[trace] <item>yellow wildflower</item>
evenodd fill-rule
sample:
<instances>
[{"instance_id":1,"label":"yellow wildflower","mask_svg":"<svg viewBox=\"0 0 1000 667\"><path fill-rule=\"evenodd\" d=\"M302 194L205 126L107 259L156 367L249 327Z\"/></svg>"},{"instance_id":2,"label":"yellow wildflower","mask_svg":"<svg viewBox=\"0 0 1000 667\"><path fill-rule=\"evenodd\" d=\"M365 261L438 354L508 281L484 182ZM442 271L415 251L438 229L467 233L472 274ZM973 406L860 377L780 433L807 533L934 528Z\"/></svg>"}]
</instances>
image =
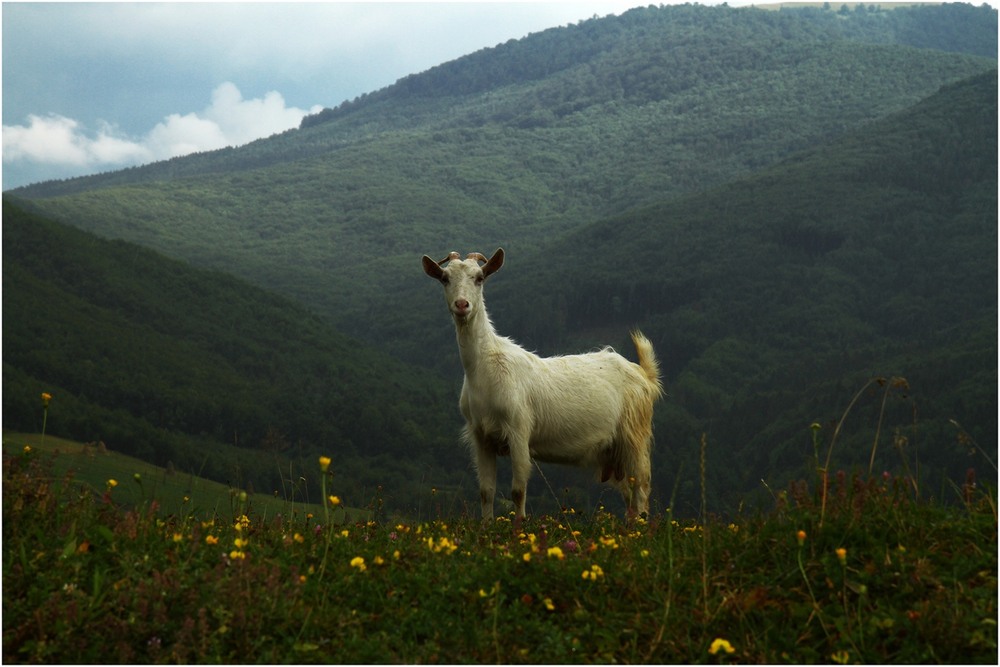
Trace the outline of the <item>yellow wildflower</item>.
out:
<instances>
[{"instance_id":1,"label":"yellow wildflower","mask_svg":"<svg viewBox=\"0 0 1000 667\"><path fill-rule=\"evenodd\" d=\"M334 495L330 495L328 499L331 504L335 507L338 507L341 503L341 501L338 496Z\"/></svg>"},{"instance_id":2,"label":"yellow wildflower","mask_svg":"<svg viewBox=\"0 0 1000 667\"><path fill-rule=\"evenodd\" d=\"M218 537L211 535L206 535L205 540L206 544L211 545L216 545L219 541Z\"/></svg>"},{"instance_id":3,"label":"yellow wildflower","mask_svg":"<svg viewBox=\"0 0 1000 667\"><path fill-rule=\"evenodd\" d=\"M328 469L331 463L331 458L326 456L320 456L319 461L320 467L322 472L327 472Z\"/></svg>"},{"instance_id":4,"label":"yellow wildflower","mask_svg":"<svg viewBox=\"0 0 1000 667\"><path fill-rule=\"evenodd\" d=\"M107 479L107 485L108 489L116 487L118 484L117 480L113 479L109 479L108 481Z\"/></svg>"},{"instance_id":5,"label":"yellow wildflower","mask_svg":"<svg viewBox=\"0 0 1000 667\"><path fill-rule=\"evenodd\" d=\"M367 568L363 557L357 556L350 561L350 567L355 568L360 572L364 572Z\"/></svg>"},{"instance_id":6,"label":"yellow wildflower","mask_svg":"<svg viewBox=\"0 0 1000 667\"><path fill-rule=\"evenodd\" d=\"M25 445L23 449L24 454L30 454L31 450L32 452L32 447L31 449L30 445Z\"/></svg>"},{"instance_id":7,"label":"yellow wildflower","mask_svg":"<svg viewBox=\"0 0 1000 667\"><path fill-rule=\"evenodd\" d=\"M831 655L831 659L835 662L839 664L847 664L850 658L849 653L845 650L839 650Z\"/></svg>"},{"instance_id":8,"label":"yellow wildflower","mask_svg":"<svg viewBox=\"0 0 1000 667\"><path fill-rule=\"evenodd\" d=\"M52 398L51 394L47 393L42 393L41 396L43 407L47 408Z\"/></svg>"},{"instance_id":9,"label":"yellow wildflower","mask_svg":"<svg viewBox=\"0 0 1000 667\"><path fill-rule=\"evenodd\" d=\"M836 548L835 552L839 561L842 565L846 565L847 550L844 548Z\"/></svg>"},{"instance_id":10,"label":"yellow wildflower","mask_svg":"<svg viewBox=\"0 0 1000 667\"><path fill-rule=\"evenodd\" d=\"M183 534L179 533L174 533L172 537L173 541L173 542L177 543L181 542L185 539L184 538Z\"/></svg>"},{"instance_id":11,"label":"yellow wildflower","mask_svg":"<svg viewBox=\"0 0 1000 667\"><path fill-rule=\"evenodd\" d=\"M305 539L300 533L296 532L293 536L293 540L298 543L303 543Z\"/></svg>"},{"instance_id":12,"label":"yellow wildflower","mask_svg":"<svg viewBox=\"0 0 1000 667\"><path fill-rule=\"evenodd\" d=\"M530 562L532 555L533 554L529 551L530 552L525 552L522 557L525 563L526 562Z\"/></svg>"},{"instance_id":13,"label":"yellow wildflower","mask_svg":"<svg viewBox=\"0 0 1000 667\"><path fill-rule=\"evenodd\" d=\"M711 655L715 655L722 651L727 654L731 654L735 652L735 650L729 642L722 638L716 638L712 643L708 651Z\"/></svg>"},{"instance_id":14,"label":"yellow wildflower","mask_svg":"<svg viewBox=\"0 0 1000 667\"><path fill-rule=\"evenodd\" d=\"M564 555L560 547L557 546L548 548L547 552L548 558L556 558L560 560L564 559Z\"/></svg>"},{"instance_id":15,"label":"yellow wildflower","mask_svg":"<svg viewBox=\"0 0 1000 667\"><path fill-rule=\"evenodd\" d=\"M547 610L551 611L555 611L555 606L551 598L544 598L543 603Z\"/></svg>"},{"instance_id":16,"label":"yellow wildflower","mask_svg":"<svg viewBox=\"0 0 1000 667\"><path fill-rule=\"evenodd\" d=\"M803 530L799 530L796 535L797 540L800 547L803 546L807 536L806 532Z\"/></svg>"}]
</instances>

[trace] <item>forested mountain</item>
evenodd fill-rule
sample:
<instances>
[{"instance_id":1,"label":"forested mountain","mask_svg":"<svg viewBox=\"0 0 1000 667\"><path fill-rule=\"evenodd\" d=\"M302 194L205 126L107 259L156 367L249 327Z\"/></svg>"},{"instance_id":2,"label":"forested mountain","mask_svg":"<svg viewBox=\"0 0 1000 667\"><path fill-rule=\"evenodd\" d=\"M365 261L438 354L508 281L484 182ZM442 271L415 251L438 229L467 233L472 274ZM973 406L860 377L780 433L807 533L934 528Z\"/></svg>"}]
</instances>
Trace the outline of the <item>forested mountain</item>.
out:
<instances>
[{"instance_id":1,"label":"forested mountain","mask_svg":"<svg viewBox=\"0 0 1000 667\"><path fill-rule=\"evenodd\" d=\"M199 266L227 272L300 301L338 329L444 376L446 398L410 420L437 466L446 440L458 477L468 476L465 455L456 445L454 400L461 380L451 324L437 286L421 274L419 255L508 249L508 262L488 286L488 304L500 331L546 353L574 352L609 342L627 351L626 331L636 325L653 339L665 369L669 396L657 412L656 484L661 504L677 479L682 502L696 502L698 437L707 435L717 507L731 507L763 478L776 487L814 465L809 423L822 421L824 439L856 391L874 375L906 377L910 391L890 382L885 423L878 422L879 393L860 402L839 437L837 464L864 462L879 429L878 466L918 465L925 479L960 474L966 464L947 419L956 419L983 443L996 433L996 11L964 4L876 11L734 9L691 5L642 9L547 31L472 54L303 121L303 128L251 144L110 174L35 186L10 193L23 208L103 235L135 242ZM400 392L370 404L337 405L337 438L353 441ZM291 371L274 387L325 386L315 373L301 383ZM323 347L319 328L304 342L337 357L348 349ZM891 445L896 426L909 443L902 458ZM312 424L300 437L325 441L325 425ZM368 448L358 456L408 447L396 432L388 449ZM4 212L5 311L8 307L7 216ZM212 306L204 301L184 307L196 314ZM252 320L266 330L272 313ZM556 487L574 478L553 473ZM22 347L32 331L16 334ZM5 317L5 391L8 378ZM407 383L401 394L423 389Z\"/></svg>"},{"instance_id":2,"label":"forested mountain","mask_svg":"<svg viewBox=\"0 0 1000 667\"><path fill-rule=\"evenodd\" d=\"M354 503L368 502L381 484L384 498L394 509L413 509L412 501L431 487L462 483L461 466L455 466L455 439L459 426L453 393L440 380L337 333L305 309L224 274L195 269L132 244L109 241L28 213L3 199L3 416L5 429L40 430L40 392L54 394L47 430L83 441L103 441L110 448L174 468L268 492L300 487L300 475L309 476L314 502L319 498L316 458L320 453L334 457L338 492Z\"/></svg>"},{"instance_id":3,"label":"forested mountain","mask_svg":"<svg viewBox=\"0 0 1000 667\"><path fill-rule=\"evenodd\" d=\"M429 358L413 331L438 326L437 301L404 276L419 276L413 255L502 244L514 252L598 218L733 180L856 126L917 102L946 83L996 67L995 59L848 39L824 26L870 20L866 12L818 22L808 13L686 6L643 9L545 32L482 52L404 80L321 123L240 148L180 159L111 177L69 181L86 189L48 198L44 188L24 190L46 214L106 236L124 238L206 267L224 270L307 303L346 332L386 345L403 358L419 362ZM970 35L996 29L996 12L954 8ZM377 256L400 267L357 282L358 263ZM163 179L164 169L183 175L188 167L213 173ZM404 308L385 308L385 295L401 294ZM498 71L523 71L483 88Z\"/></svg>"},{"instance_id":4,"label":"forested mountain","mask_svg":"<svg viewBox=\"0 0 1000 667\"><path fill-rule=\"evenodd\" d=\"M739 490L730 501L765 478L776 487L812 466L809 423L823 422L825 443L854 393L874 376L906 378L910 389L890 390L876 470L899 468L901 455L892 448L894 429L908 439L909 464L961 479L965 468L979 464L981 473L996 474L982 459L970 459L957 443L953 418L991 448L997 428L997 77L996 71L946 87L917 106L737 183L595 223L522 259L530 269L494 279L492 309L503 331L518 331L525 343L546 352L585 347L610 340L627 350L625 330L638 323L660 352L670 394L658 418L659 464L675 472L679 462L696 471L698 437L705 431L714 445L716 488ZM870 391L847 425L852 434L841 440L834 463L847 466L869 460L885 385Z\"/></svg>"}]
</instances>

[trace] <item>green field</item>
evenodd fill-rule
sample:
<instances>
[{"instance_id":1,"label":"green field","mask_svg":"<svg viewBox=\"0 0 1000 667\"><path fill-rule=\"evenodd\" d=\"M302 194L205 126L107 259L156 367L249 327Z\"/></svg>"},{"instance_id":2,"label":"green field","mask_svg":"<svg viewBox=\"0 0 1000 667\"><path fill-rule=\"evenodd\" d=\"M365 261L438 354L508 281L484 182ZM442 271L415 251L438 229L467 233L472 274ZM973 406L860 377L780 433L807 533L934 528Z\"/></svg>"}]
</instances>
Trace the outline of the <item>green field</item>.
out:
<instances>
[{"instance_id":1,"label":"green field","mask_svg":"<svg viewBox=\"0 0 1000 667\"><path fill-rule=\"evenodd\" d=\"M150 464L133 457L108 450L97 443L85 444L47 435L4 432L3 437L3 452L5 457L23 451L27 445L39 456L52 456L53 473L60 476L70 474L76 483L99 494L108 487L108 480L116 480L115 501L131 505L156 500L161 513L168 515L188 515L199 518L234 515L239 504L238 495L242 489ZM306 489L289 486L286 494L248 494L244 506L245 513L267 520L277 515L292 516L322 513L320 489L312 489L313 498L308 498ZM364 510L338 509L333 517L338 523L366 519L369 513Z\"/></svg>"},{"instance_id":2,"label":"green field","mask_svg":"<svg viewBox=\"0 0 1000 667\"><path fill-rule=\"evenodd\" d=\"M214 497L207 487L184 489L145 467L138 495L124 459L112 466L54 439L25 448L23 436L6 436L3 461L3 660L22 663L612 663L997 663L997 522L995 489L955 487L955 504L946 506L915 498L911 479L832 474L826 485L801 482L775 494L775 507L765 514L719 518L702 509L701 520L674 521L671 512L627 522L602 510L586 516L571 510L518 522L506 516L485 527L475 518L327 524L322 510L312 516L268 510L243 519L241 505L230 515L224 488ZM85 468L123 478L117 486L81 493L79 482L56 471ZM190 490L190 505L226 507L210 518L193 511L167 513L153 505Z\"/></svg>"}]
</instances>

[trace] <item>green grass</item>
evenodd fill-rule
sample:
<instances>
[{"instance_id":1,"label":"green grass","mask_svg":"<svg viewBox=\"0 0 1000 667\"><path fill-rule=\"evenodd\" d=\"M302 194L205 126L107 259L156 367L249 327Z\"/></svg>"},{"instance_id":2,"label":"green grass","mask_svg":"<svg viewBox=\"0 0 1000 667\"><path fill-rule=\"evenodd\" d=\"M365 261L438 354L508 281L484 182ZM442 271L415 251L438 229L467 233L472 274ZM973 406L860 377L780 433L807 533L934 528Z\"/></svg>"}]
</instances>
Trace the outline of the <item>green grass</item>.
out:
<instances>
[{"instance_id":1,"label":"green grass","mask_svg":"<svg viewBox=\"0 0 1000 667\"><path fill-rule=\"evenodd\" d=\"M114 492L116 502L133 505L155 500L161 513L168 515L190 515L195 518L209 518L222 515L231 516L238 510L240 489L186 473L177 472L92 444L85 444L49 435L4 432L3 437L3 452L5 456L20 452L28 445L39 455L52 456L52 474L63 476L71 472L76 483L95 492L103 492L112 478L119 483ZM290 483L288 496L248 493L242 510L265 519L279 514L304 516L308 513L321 514L324 508L317 489L310 500L302 490L294 489ZM349 508L336 511L335 521L344 522L367 519L370 513L366 510Z\"/></svg>"},{"instance_id":2,"label":"green grass","mask_svg":"<svg viewBox=\"0 0 1000 667\"><path fill-rule=\"evenodd\" d=\"M602 511L589 516L574 513L532 518L519 525L504 516L485 527L475 518L324 526L322 515L260 513L236 522L227 510L210 517L154 509L151 496L132 502L127 480L92 492L71 476L56 473L68 451L55 455L5 447L3 466L3 660L12 662L411 663L768 662L920 663L929 662L997 662L997 522L993 490L957 489L961 502L951 507L914 499L911 485L900 479L832 474L825 500L799 483L776 495L776 508L765 516L676 521L668 513L629 523Z\"/></svg>"}]
</instances>

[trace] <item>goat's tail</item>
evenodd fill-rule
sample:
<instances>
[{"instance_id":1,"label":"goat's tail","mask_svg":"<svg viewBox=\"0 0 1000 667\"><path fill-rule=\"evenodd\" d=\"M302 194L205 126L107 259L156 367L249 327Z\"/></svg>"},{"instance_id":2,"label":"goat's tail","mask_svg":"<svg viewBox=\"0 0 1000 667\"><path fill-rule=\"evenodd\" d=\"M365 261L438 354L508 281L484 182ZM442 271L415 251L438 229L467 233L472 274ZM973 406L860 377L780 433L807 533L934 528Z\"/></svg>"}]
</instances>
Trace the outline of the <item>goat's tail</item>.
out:
<instances>
[{"instance_id":1,"label":"goat's tail","mask_svg":"<svg viewBox=\"0 0 1000 667\"><path fill-rule=\"evenodd\" d=\"M663 394L663 389L660 377L659 365L651 342L638 330L632 330L631 335L638 357L638 363L650 385L653 395L653 400L658 398Z\"/></svg>"}]
</instances>

